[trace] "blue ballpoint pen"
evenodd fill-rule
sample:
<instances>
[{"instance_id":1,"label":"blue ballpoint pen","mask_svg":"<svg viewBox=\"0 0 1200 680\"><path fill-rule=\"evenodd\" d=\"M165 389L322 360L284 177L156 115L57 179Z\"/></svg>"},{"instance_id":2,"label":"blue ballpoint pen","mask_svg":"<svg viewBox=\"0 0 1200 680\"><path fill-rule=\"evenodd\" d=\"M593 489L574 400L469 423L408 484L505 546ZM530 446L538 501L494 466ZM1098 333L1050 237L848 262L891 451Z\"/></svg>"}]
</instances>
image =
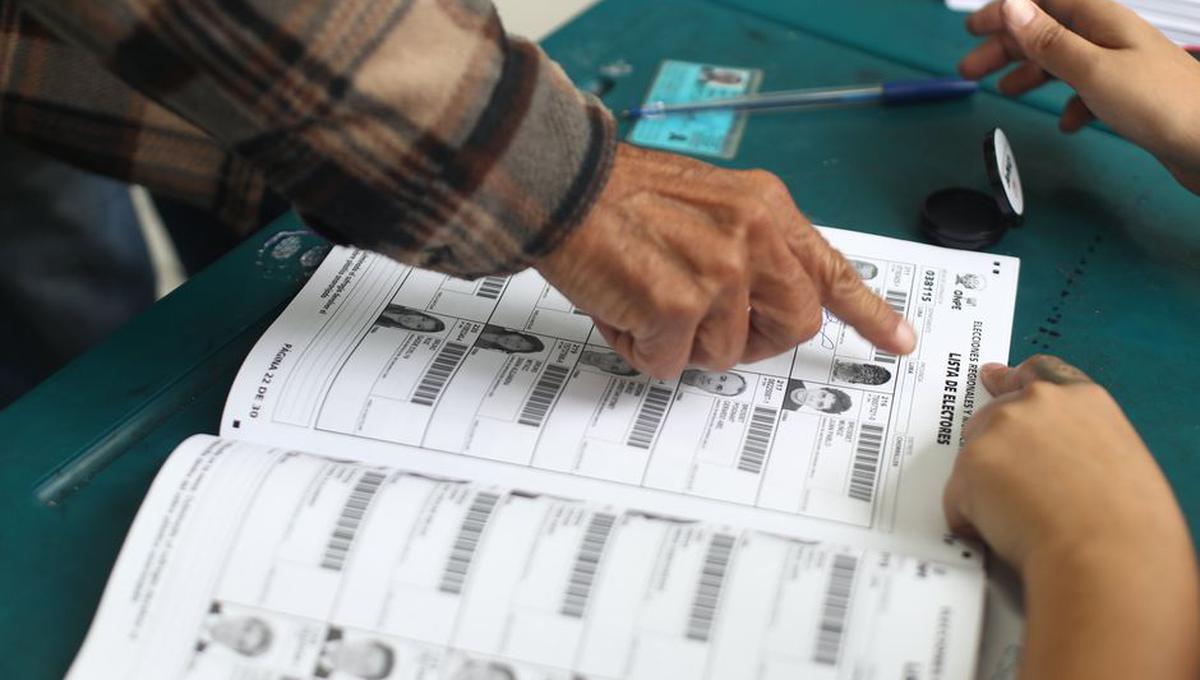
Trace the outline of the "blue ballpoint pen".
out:
<instances>
[{"instance_id":1,"label":"blue ballpoint pen","mask_svg":"<svg viewBox=\"0 0 1200 680\"><path fill-rule=\"evenodd\" d=\"M772 111L806 107L869 104L907 104L967 97L978 90L977 82L951 77L895 81L869 85L784 91L731 98L669 104L657 102L624 111L621 116L628 119L671 114L716 111Z\"/></svg>"}]
</instances>

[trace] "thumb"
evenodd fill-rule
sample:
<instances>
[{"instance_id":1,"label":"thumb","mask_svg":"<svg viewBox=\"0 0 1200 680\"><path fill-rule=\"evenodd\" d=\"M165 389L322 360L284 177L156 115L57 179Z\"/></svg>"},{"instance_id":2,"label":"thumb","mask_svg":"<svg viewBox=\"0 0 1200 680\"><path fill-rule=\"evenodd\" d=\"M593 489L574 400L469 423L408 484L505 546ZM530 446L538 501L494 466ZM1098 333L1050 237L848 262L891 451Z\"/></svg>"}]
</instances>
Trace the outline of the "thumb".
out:
<instances>
[{"instance_id":1,"label":"thumb","mask_svg":"<svg viewBox=\"0 0 1200 680\"><path fill-rule=\"evenodd\" d=\"M1034 355L1013 369L1002 364L985 364L981 369L981 377L985 386L993 396L997 397L1021 390L1038 381L1044 381L1060 385L1067 385L1092 382L1090 378L1079 369L1054 356L1044 355Z\"/></svg>"},{"instance_id":2,"label":"thumb","mask_svg":"<svg viewBox=\"0 0 1200 680\"><path fill-rule=\"evenodd\" d=\"M1005 27L1019 44L1026 57L1056 77L1066 82L1077 90L1084 86L1094 70L1096 62L1102 55L1103 49L1071 31L1041 9L1031 0L1003 0L1002 13Z\"/></svg>"},{"instance_id":3,"label":"thumb","mask_svg":"<svg viewBox=\"0 0 1200 680\"><path fill-rule=\"evenodd\" d=\"M951 532L957 535L967 537L975 537L979 534L972 524L969 515L969 495L965 475L961 472L960 466L956 465L943 490L943 512Z\"/></svg>"}]
</instances>

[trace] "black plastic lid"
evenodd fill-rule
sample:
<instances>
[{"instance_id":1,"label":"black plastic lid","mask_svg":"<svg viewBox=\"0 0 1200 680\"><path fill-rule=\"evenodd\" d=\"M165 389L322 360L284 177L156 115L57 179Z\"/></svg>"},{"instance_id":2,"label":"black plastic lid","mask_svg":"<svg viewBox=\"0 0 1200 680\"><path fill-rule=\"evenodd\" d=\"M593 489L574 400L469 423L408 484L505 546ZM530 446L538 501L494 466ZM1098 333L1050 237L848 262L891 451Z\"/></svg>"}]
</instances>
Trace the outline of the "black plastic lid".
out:
<instances>
[{"instance_id":1,"label":"black plastic lid","mask_svg":"<svg viewBox=\"0 0 1200 680\"><path fill-rule=\"evenodd\" d=\"M1008 227L995 198L982 192L964 188L949 188L935 192L927 197L922 207L922 229L928 238L935 243L947 247L974 250L985 248L999 241Z\"/></svg>"}]
</instances>

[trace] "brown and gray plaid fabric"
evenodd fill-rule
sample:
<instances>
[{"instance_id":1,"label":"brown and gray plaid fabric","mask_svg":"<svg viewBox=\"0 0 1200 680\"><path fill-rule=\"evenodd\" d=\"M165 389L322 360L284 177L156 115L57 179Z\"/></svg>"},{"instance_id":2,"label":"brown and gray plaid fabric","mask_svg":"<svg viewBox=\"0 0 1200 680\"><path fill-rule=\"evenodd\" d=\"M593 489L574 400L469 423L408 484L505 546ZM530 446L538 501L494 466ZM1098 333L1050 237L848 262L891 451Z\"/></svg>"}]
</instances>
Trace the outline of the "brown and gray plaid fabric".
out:
<instances>
[{"instance_id":1,"label":"brown and gray plaid fabric","mask_svg":"<svg viewBox=\"0 0 1200 680\"><path fill-rule=\"evenodd\" d=\"M214 209L234 226L252 224L266 185L287 197L310 224L331 238L384 252L398 260L463 276L516 271L550 248L582 219L606 178L616 141L612 118L599 103L578 93L560 69L532 43L505 35L490 3L483 0L0 0L0 131L90 170L133 181Z\"/></svg>"}]
</instances>

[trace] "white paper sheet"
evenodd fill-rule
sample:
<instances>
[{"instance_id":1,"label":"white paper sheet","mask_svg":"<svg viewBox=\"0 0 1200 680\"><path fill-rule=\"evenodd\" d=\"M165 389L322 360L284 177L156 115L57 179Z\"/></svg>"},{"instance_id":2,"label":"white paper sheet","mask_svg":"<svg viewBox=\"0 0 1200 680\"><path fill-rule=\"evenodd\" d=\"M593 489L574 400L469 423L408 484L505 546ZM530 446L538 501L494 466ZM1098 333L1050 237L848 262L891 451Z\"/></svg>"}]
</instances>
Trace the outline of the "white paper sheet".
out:
<instances>
[{"instance_id":1,"label":"white paper sheet","mask_svg":"<svg viewBox=\"0 0 1200 680\"><path fill-rule=\"evenodd\" d=\"M959 559L959 548L945 540L940 495L957 450L962 422L987 396L976 376L982 362L1007 360L1019 262L1013 258L952 250L827 228L826 236L860 265L867 283L910 319L920 335L917 352L903 359L877 350L830 314L818 336L788 353L719 375L692 369L668 382L632 373L593 328L592 323L535 272L469 282L410 268L362 251L336 249L248 357L229 395L221 434L272 445L317 450L425 471L446 473L709 519L725 518L767 531L797 530L828 541L870 536L880 547L944 560Z\"/></svg>"},{"instance_id":2,"label":"white paper sheet","mask_svg":"<svg viewBox=\"0 0 1200 680\"><path fill-rule=\"evenodd\" d=\"M198 435L177 449L161 471L128 537L88 639L68 676L69 680L121 679L476 678L562 679L599 678L961 678L969 676L982 600L982 573L975 565L948 564L867 549L837 546L545 495L428 476Z\"/></svg>"},{"instance_id":3,"label":"white paper sheet","mask_svg":"<svg viewBox=\"0 0 1200 680\"><path fill-rule=\"evenodd\" d=\"M1178 44L1186 46L1193 45L1200 45L1200 3L1196 0L1117 0L1136 12L1145 20L1153 25ZM955 11L974 11L988 4L989 0L946 0L946 6Z\"/></svg>"}]
</instances>

